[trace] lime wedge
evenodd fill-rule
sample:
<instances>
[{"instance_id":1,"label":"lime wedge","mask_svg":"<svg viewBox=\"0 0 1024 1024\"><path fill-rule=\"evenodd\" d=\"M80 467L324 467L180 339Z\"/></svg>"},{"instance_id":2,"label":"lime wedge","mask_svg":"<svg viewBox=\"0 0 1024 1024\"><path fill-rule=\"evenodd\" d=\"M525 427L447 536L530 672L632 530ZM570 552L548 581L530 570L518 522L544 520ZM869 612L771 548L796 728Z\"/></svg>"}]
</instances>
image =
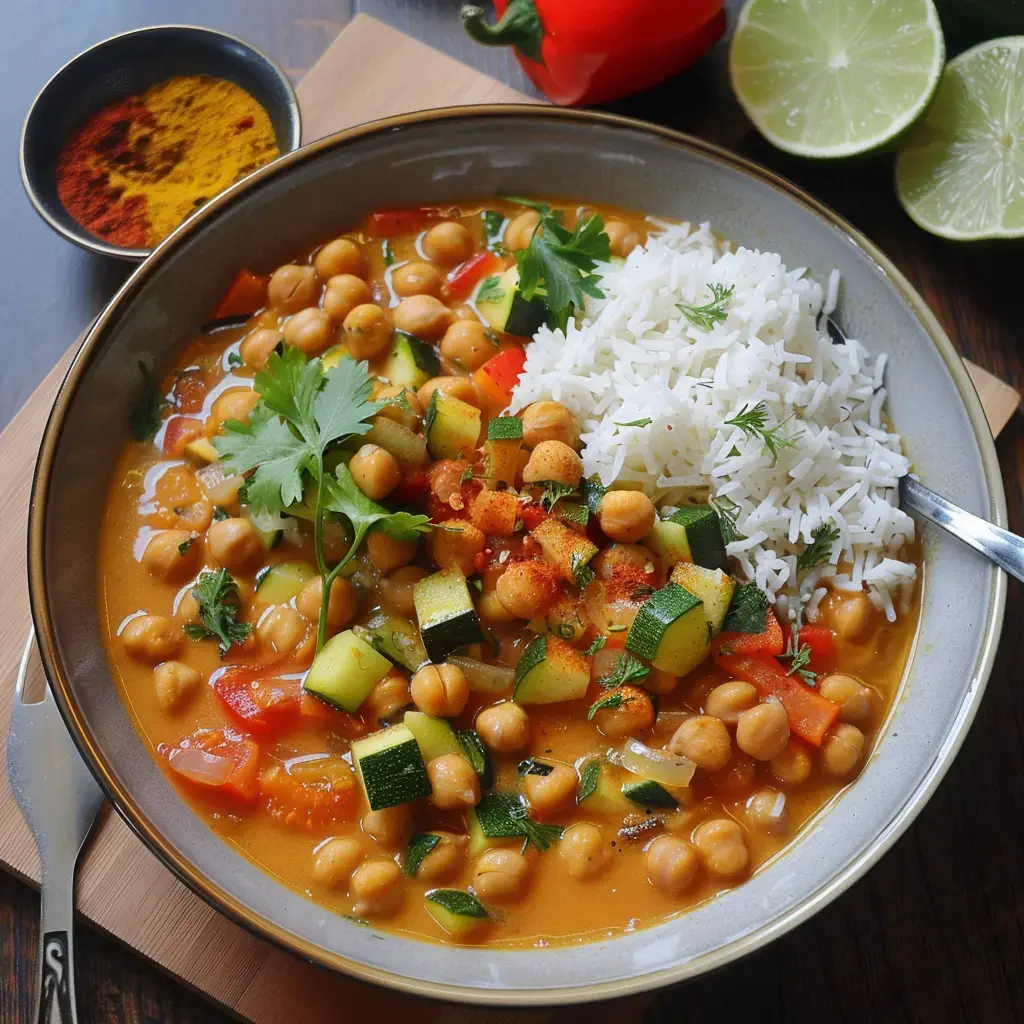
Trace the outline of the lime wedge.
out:
<instances>
[{"instance_id":1,"label":"lime wedge","mask_svg":"<svg viewBox=\"0 0 1024 1024\"><path fill-rule=\"evenodd\" d=\"M896 165L896 183L899 200L910 217L924 229L951 240L970 240L1024 237L1024 35L982 43L956 57L947 65L935 101L924 119L912 129L901 146Z\"/></svg>"},{"instance_id":2,"label":"lime wedge","mask_svg":"<svg viewBox=\"0 0 1024 1024\"><path fill-rule=\"evenodd\" d=\"M819 158L840 158L868 152L892 142L925 110L938 84L945 56L942 31L932 0L749 0L741 11L731 45L729 63L732 86L741 105L760 132L779 149L798 155Z\"/></svg>"}]
</instances>

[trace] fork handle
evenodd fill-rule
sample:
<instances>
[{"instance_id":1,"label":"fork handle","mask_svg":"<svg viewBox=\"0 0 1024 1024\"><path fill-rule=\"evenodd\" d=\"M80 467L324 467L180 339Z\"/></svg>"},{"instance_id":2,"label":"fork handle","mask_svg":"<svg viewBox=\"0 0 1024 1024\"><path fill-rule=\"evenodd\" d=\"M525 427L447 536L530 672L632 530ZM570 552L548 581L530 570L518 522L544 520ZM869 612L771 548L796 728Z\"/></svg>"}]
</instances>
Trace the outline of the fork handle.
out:
<instances>
[{"instance_id":1,"label":"fork handle","mask_svg":"<svg viewBox=\"0 0 1024 1024\"><path fill-rule=\"evenodd\" d=\"M74 863L63 865L50 862L48 858L41 866L41 898L40 943L36 1018L37 1024L77 1024L73 943L73 905Z\"/></svg>"}]
</instances>

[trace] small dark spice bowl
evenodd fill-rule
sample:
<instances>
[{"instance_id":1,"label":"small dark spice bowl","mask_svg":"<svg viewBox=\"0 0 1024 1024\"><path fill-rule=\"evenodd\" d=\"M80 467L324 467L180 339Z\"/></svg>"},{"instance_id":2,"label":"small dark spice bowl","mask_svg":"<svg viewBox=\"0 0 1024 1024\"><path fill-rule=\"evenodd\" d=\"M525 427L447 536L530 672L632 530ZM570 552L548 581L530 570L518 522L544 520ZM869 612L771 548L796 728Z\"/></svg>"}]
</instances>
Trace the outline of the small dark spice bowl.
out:
<instances>
[{"instance_id":1,"label":"small dark spice bowl","mask_svg":"<svg viewBox=\"0 0 1024 1024\"><path fill-rule=\"evenodd\" d=\"M141 93L152 86L179 76L203 75L232 82L250 95L267 112L280 155L299 148L301 129L297 96L285 72L269 57L236 37L202 27L169 25L133 30L100 42L72 59L47 82L33 103L23 125L20 148L20 167L23 184L33 205L48 224L72 242L97 253L132 260L144 260L152 248L131 248L109 242L80 225L65 208L58 193L57 170L59 157L73 133L92 115L116 102Z\"/></svg>"}]
</instances>

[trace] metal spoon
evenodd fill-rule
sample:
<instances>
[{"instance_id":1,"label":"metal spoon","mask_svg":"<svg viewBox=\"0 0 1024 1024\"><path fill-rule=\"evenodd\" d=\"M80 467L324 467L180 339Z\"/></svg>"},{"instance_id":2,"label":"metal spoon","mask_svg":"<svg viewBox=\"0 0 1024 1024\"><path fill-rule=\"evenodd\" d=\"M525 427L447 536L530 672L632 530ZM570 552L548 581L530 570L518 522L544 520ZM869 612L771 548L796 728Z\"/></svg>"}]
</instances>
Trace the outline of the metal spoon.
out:
<instances>
[{"instance_id":1,"label":"metal spoon","mask_svg":"<svg viewBox=\"0 0 1024 1024\"><path fill-rule=\"evenodd\" d=\"M1009 574L1024 582L1024 539L964 510L909 476L905 476L899 480L900 503L905 507L914 510L931 522L941 527L958 539L982 554ZM832 317L828 315L825 319L825 325L834 343L844 345L848 339Z\"/></svg>"}]
</instances>

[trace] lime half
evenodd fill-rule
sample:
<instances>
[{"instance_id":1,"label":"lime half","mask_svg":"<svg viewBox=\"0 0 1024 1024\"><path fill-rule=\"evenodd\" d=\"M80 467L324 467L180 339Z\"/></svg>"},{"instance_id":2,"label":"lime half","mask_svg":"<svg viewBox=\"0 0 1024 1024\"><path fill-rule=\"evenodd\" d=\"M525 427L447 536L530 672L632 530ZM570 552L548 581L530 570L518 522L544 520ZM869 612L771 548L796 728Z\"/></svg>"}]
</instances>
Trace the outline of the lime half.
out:
<instances>
[{"instance_id":1,"label":"lime half","mask_svg":"<svg viewBox=\"0 0 1024 1024\"><path fill-rule=\"evenodd\" d=\"M738 100L759 131L778 148L797 155L819 158L840 158L868 152L893 141L925 110L938 84L945 58L942 31L932 0L749 0L740 14L730 49L730 78Z\"/></svg>"},{"instance_id":2,"label":"lime half","mask_svg":"<svg viewBox=\"0 0 1024 1024\"><path fill-rule=\"evenodd\" d=\"M896 165L896 183L899 200L912 219L927 231L952 240L970 240L1024 237L1024 35L982 43L956 57L946 68L934 103L923 120L912 129L901 146Z\"/></svg>"}]
</instances>

